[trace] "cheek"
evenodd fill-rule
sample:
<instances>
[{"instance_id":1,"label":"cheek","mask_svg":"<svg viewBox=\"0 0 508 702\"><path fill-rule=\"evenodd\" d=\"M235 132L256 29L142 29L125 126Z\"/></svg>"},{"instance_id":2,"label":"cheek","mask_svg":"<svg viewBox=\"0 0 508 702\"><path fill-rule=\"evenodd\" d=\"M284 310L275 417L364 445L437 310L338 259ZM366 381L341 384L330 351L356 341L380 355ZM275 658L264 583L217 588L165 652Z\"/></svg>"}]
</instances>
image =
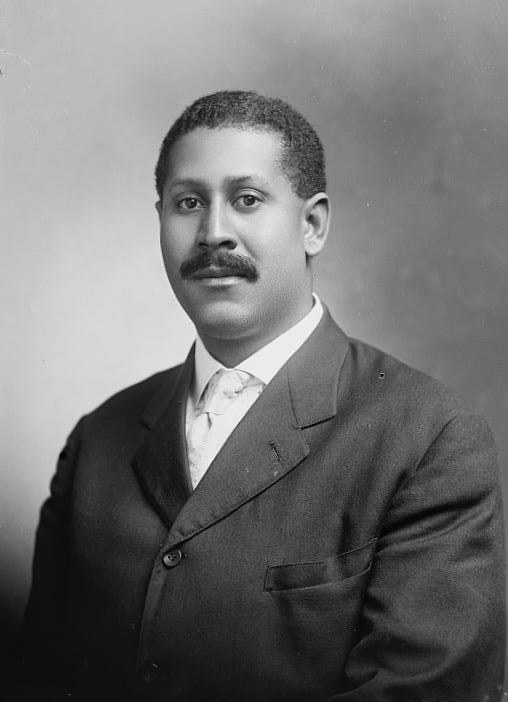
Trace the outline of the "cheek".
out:
<instances>
[{"instance_id":1,"label":"cheek","mask_svg":"<svg viewBox=\"0 0 508 702\"><path fill-rule=\"evenodd\" d=\"M300 263L304 263L305 259L304 238L295 222L293 229L286 221L285 226L278 229L266 244L266 250L270 255L275 265L278 264L282 270L288 268L298 268Z\"/></svg>"},{"instance_id":2,"label":"cheek","mask_svg":"<svg viewBox=\"0 0 508 702\"><path fill-rule=\"evenodd\" d=\"M303 250L303 233L300 219L292 213L288 214L284 211L279 211L276 217L268 216L258 219L250 230L245 230L247 234L244 240L254 248L263 251L264 255L277 256L281 265L286 257L297 255L298 251Z\"/></svg>"},{"instance_id":3,"label":"cheek","mask_svg":"<svg viewBox=\"0 0 508 702\"><path fill-rule=\"evenodd\" d=\"M172 248L168 246L166 242L161 242L162 256L166 273L169 280L172 286L176 285L178 286L180 279L179 269L183 259L176 254Z\"/></svg>"},{"instance_id":4,"label":"cheek","mask_svg":"<svg viewBox=\"0 0 508 702\"><path fill-rule=\"evenodd\" d=\"M173 262L179 264L183 258L187 257L189 248L186 242L190 239L182 233L165 227L161 230L160 244L161 242L161 248L166 265L169 265Z\"/></svg>"}]
</instances>

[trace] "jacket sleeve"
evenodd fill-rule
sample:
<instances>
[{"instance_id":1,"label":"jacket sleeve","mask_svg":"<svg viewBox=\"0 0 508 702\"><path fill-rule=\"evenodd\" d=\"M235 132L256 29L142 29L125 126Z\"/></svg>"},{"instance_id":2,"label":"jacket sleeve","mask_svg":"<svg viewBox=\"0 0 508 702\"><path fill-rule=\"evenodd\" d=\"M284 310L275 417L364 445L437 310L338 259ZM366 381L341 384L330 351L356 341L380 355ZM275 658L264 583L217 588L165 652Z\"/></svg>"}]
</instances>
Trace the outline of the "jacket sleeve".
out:
<instances>
[{"instance_id":1,"label":"jacket sleeve","mask_svg":"<svg viewBox=\"0 0 508 702\"><path fill-rule=\"evenodd\" d=\"M59 457L56 472L51 482L50 495L42 506L36 535L32 574L32 584L25 615L22 642L22 659L23 683L39 690L49 690L51 699L58 699L57 690L66 691L67 658L69 651L66 641L66 628L65 624L68 570L68 549L70 505L75 465L79 451L80 421L71 434Z\"/></svg>"},{"instance_id":2,"label":"jacket sleeve","mask_svg":"<svg viewBox=\"0 0 508 702\"><path fill-rule=\"evenodd\" d=\"M349 691L329 698L329 702L477 702L501 700L502 695L505 651L504 562L502 508L495 451L489 429L480 417L462 414L448 422L428 449L418 466L397 490L387 515L372 567L372 575L365 599L358 640L349 657L345 670L344 689Z\"/></svg>"}]
</instances>

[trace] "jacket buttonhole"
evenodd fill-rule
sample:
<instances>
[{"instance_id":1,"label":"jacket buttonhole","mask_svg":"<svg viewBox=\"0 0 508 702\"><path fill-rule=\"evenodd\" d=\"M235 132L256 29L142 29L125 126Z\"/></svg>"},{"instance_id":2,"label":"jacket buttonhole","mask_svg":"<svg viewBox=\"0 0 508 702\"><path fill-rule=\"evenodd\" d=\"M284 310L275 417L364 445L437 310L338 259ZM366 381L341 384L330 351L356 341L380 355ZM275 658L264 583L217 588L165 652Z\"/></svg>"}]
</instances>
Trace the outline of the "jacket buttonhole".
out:
<instances>
[{"instance_id":1,"label":"jacket buttonhole","mask_svg":"<svg viewBox=\"0 0 508 702\"><path fill-rule=\"evenodd\" d=\"M277 463L282 463L281 458L276 446L275 442L270 442L271 449ZM275 476L278 473L274 472Z\"/></svg>"}]
</instances>

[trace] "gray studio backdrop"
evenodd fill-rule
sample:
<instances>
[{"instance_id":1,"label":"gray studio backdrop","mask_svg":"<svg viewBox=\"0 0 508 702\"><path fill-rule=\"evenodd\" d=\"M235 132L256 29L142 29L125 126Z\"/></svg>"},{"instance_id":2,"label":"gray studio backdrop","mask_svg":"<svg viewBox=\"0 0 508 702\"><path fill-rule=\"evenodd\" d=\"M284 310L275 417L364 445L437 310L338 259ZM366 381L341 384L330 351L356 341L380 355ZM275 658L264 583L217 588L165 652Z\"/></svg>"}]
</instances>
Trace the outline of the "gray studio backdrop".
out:
<instances>
[{"instance_id":1,"label":"gray studio backdrop","mask_svg":"<svg viewBox=\"0 0 508 702\"><path fill-rule=\"evenodd\" d=\"M7 626L14 629L25 602L38 506L46 494L58 451L77 418L119 388L183 359L194 333L169 291L160 261L152 172L160 139L174 118L196 96L224 88L251 88L289 100L307 116L322 136L327 154L330 191L334 205L332 233L327 251L316 267L316 288L344 329L442 380L486 415L497 437L505 486L507 457L508 297L508 3L494 0L259 0L244 1L98 0L0 0L0 171L2 259L2 466L0 492L0 605Z\"/></svg>"}]
</instances>

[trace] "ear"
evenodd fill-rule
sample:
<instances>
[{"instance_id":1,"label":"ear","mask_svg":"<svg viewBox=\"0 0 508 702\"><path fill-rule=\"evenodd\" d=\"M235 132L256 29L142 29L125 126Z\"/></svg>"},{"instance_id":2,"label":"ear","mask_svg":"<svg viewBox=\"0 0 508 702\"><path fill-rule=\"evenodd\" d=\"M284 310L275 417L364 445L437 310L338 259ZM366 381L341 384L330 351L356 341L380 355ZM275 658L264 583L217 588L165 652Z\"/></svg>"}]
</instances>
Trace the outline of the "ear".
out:
<instances>
[{"instance_id":1,"label":"ear","mask_svg":"<svg viewBox=\"0 0 508 702\"><path fill-rule=\"evenodd\" d=\"M161 222L162 210L162 203L160 200L155 203L155 207L157 211L159 218L159 222Z\"/></svg>"},{"instance_id":2,"label":"ear","mask_svg":"<svg viewBox=\"0 0 508 702\"><path fill-rule=\"evenodd\" d=\"M303 212L304 222L304 246L307 257L311 258L320 253L324 246L328 235L330 218L330 204L328 196L323 192L319 192L306 200L304 206Z\"/></svg>"}]
</instances>

